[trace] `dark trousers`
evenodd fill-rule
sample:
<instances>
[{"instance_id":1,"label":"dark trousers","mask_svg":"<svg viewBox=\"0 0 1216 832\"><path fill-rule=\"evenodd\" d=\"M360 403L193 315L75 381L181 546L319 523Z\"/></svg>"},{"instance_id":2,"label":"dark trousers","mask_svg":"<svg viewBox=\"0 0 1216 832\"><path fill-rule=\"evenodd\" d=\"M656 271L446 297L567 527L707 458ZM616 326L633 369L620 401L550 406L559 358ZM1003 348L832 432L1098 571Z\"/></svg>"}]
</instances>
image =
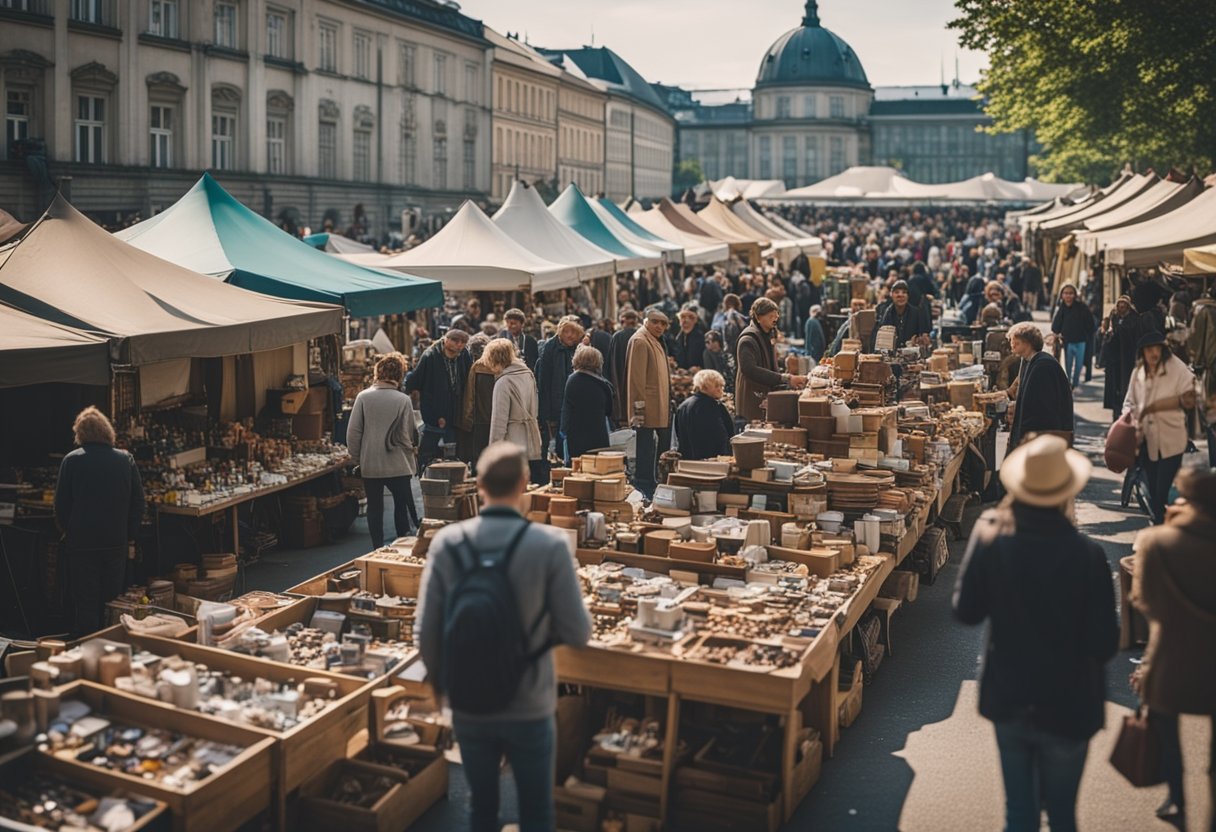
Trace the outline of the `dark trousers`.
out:
<instances>
[{"instance_id":1,"label":"dark trousers","mask_svg":"<svg viewBox=\"0 0 1216 832\"><path fill-rule=\"evenodd\" d=\"M363 478L367 501L367 521L374 549L379 548L385 544L383 523L384 511L384 488L388 489L393 499L394 524L397 537L403 537L411 532L411 520L416 528L419 524L417 508L414 501L410 475L390 478Z\"/></svg>"},{"instance_id":2,"label":"dark trousers","mask_svg":"<svg viewBox=\"0 0 1216 832\"><path fill-rule=\"evenodd\" d=\"M658 457L671 447L671 428L667 427L661 428L636 428L636 465L634 485L648 500L652 498L657 485L658 467Z\"/></svg>"},{"instance_id":3,"label":"dark trousers","mask_svg":"<svg viewBox=\"0 0 1216 832\"><path fill-rule=\"evenodd\" d=\"M418 472L421 477L424 473L426 468L434 461L442 458L443 454L441 443L450 443L456 441L456 432L454 428L440 428L424 424L420 437L418 453Z\"/></svg>"},{"instance_id":4,"label":"dark trousers","mask_svg":"<svg viewBox=\"0 0 1216 832\"><path fill-rule=\"evenodd\" d=\"M473 832L497 832L502 827L499 820L500 772L501 759L505 756L511 768L516 785L520 832L551 832L555 826L553 791L555 776L555 718L551 716L539 720L521 721L467 721L454 716L454 732L460 747L464 774L470 787L472 810L469 828Z\"/></svg>"},{"instance_id":5,"label":"dark trousers","mask_svg":"<svg viewBox=\"0 0 1216 832\"><path fill-rule=\"evenodd\" d=\"M1182 454L1166 457L1153 461L1149 459L1146 446L1142 444L1140 461L1145 470L1153 524L1158 525L1164 523L1165 510L1170 489L1181 465Z\"/></svg>"},{"instance_id":6,"label":"dark trousers","mask_svg":"<svg viewBox=\"0 0 1216 832\"><path fill-rule=\"evenodd\" d=\"M119 595L126 586L125 578L127 555L127 545L94 549L68 550L66 560L69 595L74 611L74 632L78 635L88 635L96 632L103 627L105 604Z\"/></svg>"},{"instance_id":7,"label":"dark trousers","mask_svg":"<svg viewBox=\"0 0 1216 832\"><path fill-rule=\"evenodd\" d=\"M1076 832L1076 799L1088 749L1088 741L1062 737L1043 731L1024 718L994 722L1006 797L1006 832L1039 832L1041 807L1047 809L1051 832Z\"/></svg>"}]
</instances>

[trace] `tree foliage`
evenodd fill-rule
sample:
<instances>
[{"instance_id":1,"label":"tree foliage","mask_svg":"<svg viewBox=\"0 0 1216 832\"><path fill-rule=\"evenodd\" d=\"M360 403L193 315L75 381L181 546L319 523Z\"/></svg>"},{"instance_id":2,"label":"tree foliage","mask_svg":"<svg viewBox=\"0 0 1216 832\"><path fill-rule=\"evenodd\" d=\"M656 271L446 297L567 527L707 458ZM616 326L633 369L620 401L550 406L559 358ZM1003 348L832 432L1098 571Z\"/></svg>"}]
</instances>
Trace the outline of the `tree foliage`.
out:
<instances>
[{"instance_id":1,"label":"tree foliage","mask_svg":"<svg viewBox=\"0 0 1216 832\"><path fill-rule=\"evenodd\" d=\"M680 195L689 188L693 188L700 184L705 178L700 162L696 159L686 159L677 163L673 171L673 182L672 187L674 195Z\"/></svg>"},{"instance_id":2,"label":"tree foliage","mask_svg":"<svg viewBox=\"0 0 1216 832\"><path fill-rule=\"evenodd\" d=\"M961 32L962 45L988 53L990 65L980 84L994 133L1030 129L1044 150L1032 160L1043 178L1058 181L1104 181L1126 163L1164 173L1170 166L1210 173L1216 155L1216 0L955 0L961 16L949 25Z\"/></svg>"}]
</instances>

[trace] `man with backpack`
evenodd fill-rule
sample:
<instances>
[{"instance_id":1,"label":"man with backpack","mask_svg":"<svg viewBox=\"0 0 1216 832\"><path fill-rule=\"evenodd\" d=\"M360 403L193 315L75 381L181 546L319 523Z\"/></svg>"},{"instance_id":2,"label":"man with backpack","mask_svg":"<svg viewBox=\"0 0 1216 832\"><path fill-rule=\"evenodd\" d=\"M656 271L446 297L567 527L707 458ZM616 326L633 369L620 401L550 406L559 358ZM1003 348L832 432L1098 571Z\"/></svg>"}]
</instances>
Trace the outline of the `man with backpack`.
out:
<instances>
[{"instance_id":1,"label":"man with backpack","mask_svg":"<svg viewBox=\"0 0 1216 832\"><path fill-rule=\"evenodd\" d=\"M477 463L478 485L483 504L480 516L442 529L431 544L422 581L417 638L432 686L449 702L472 802L471 831L499 832L499 769L504 755L512 768L517 790L521 832L547 832L555 826L553 800L556 730L556 678L551 648L561 643L582 648L591 636L591 621L581 595L569 542L559 530L525 521L517 508L530 478L528 461L519 447L504 441L487 446Z\"/></svg>"}]
</instances>

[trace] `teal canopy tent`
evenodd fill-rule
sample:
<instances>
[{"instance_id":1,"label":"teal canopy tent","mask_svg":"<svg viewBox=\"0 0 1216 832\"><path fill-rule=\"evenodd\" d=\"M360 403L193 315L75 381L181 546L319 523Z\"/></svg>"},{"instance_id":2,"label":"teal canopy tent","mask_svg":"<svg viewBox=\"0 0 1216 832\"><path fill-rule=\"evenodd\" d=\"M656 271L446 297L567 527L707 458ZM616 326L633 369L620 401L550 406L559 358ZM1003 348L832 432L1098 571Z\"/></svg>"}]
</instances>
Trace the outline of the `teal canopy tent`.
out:
<instances>
[{"instance_id":1,"label":"teal canopy tent","mask_svg":"<svg viewBox=\"0 0 1216 832\"><path fill-rule=\"evenodd\" d=\"M575 184L571 183L549 208L551 213L592 243L610 253L616 258L617 271L624 271L654 267L662 263L662 253L657 249L629 243L618 238L607 226Z\"/></svg>"},{"instance_id":2,"label":"teal canopy tent","mask_svg":"<svg viewBox=\"0 0 1216 832\"><path fill-rule=\"evenodd\" d=\"M292 237L237 200L207 173L201 179L176 203L158 215L118 233L118 238L168 261L255 292L286 299L328 302L342 305L354 317L378 316L441 306L444 298L439 281L360 266L328 255Z\"/></svg>"}]
</instances>

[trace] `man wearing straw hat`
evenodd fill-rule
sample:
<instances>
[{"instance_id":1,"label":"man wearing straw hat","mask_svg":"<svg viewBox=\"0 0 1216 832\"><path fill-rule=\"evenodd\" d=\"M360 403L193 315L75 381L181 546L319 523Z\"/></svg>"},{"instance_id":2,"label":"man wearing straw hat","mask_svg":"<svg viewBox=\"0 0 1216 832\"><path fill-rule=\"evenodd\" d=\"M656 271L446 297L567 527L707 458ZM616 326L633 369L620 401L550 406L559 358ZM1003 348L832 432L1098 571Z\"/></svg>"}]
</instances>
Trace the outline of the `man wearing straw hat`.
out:
<instances>
[{"instance_id":1,"label":"man wearing straw hat","mask_svg":"<svg viewBox=\"0 0 1216 832\"><path fill-rule=\"evenodd\" d=\"M1104 726L1104 665L1117 651L1119 630L1109 564L1101 547L1080 534L1069 518L1072 502L1088 481L1092 466L1085 455L1070 449L1061 437L1044 434L1014 450L1001 466L1000 478L1009 496L996 508L984 513L974 527L954 595L954 615L967 625L990 621L979 695L979 712L994 723L1006 796L1006 829L1039 829L1040 808L1046 808L1052 830L1075 830L1076 797L1091 737Z\"/></svg>"}]
</instances>

